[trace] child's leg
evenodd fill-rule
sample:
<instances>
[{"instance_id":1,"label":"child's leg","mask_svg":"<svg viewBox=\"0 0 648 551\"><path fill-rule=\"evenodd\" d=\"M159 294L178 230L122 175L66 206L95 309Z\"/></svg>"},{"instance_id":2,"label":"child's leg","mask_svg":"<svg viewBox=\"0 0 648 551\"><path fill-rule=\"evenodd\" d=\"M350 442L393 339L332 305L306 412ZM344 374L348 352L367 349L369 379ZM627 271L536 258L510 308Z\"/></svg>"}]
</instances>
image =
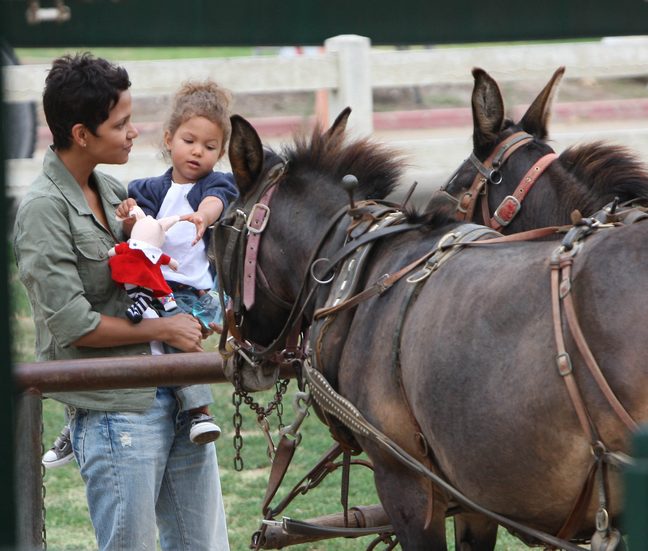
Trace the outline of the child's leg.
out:
<instances>
[{"instance_id":1,"label":"child's leg","mask_svg":"<svg viewBox=\"0 0 648 551\"><path fill-rule=\"evenodd\" d=\"M213 417L210 415L208 405L213 403L213 396L209 385L191 385L172 388L179 405L179 410L189 412L191 419L190 440L198 445L212 442L220 436L221 430L219 426L213 422ZM160 316L167 317L183 312L191 314L194 305L198 299L197 292L185 286L174 286L174 282L169 282L174 291L174 297L178 307L171 311L160 312ZM165 344L165 353L173 353L179 351Z\"/></svg>"},{"instance_id":2,"label":"child's leg","mask_svg":"<svg viewBox=\"0 0 648 551\"><path fill-rule=\"evenodd\" d=\"M166 312L174 311L177 307L177 306L173 292L163 297L159 297L158 299L161 304Z\"/></svg>"},{"instance_id":3,"label":"child's leg","mask_svg":"<svg viewBox=\"0 0 648 551\"><path fill-rule=\"evenodd\" d=\"M126 310L126 316L132 323L139 323L143 318L143 314L148 308L152 307L153 295L151 290L143 287L126 284L124 286L129 298L133 299L133 304Z\"/></svg>"},{"instance_id":4,"label":"child's leg","mask_svg":"<svg viewBox=\"0 0 648 551\"><path fill-rule=\"evenodd\" d=\"M204 444L215 441L221 434L221 428L214 422L209 410L208 404L213 403L213 397L209 385L189 385L191 386L174 387L173 391L179 404L180 411L186 411L190 414L191 420L190 438L193 443L200 444Z\"/></svg>"},{"instance_id":5,"label":"child's leg","mask_svg":"<svg viewBox=\"0 0 648 551\"><path fill-rule=\"evenodd\" d=\"M42 460L43 465L47 468L54 468L62 466L66 464L74 459L70 438L69 417L67 407L65 409L65 424L58 436L56 438L51 448L43 455Z\"/></svg>"}]
</instances>

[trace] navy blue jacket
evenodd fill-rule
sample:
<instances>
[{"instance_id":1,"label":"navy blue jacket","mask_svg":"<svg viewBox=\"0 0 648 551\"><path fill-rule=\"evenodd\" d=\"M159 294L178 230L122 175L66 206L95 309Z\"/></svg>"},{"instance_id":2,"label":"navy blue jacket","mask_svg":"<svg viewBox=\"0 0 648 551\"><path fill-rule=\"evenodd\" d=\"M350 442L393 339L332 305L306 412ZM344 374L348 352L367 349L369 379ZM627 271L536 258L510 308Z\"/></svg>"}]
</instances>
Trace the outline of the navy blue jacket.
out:
<instances>
[{"instance_id":1,"label":"navy blue jacket","mask_svg":"<svg viewBox=\"0 0 648 551\"><path fill-rule=\"evenodd\" d=\"M128 186L128 196L135 199L146 215L156 217L172 182L171 178L172 168L170 168L160 176L133 180ZM226 210L231 201L238 197L238 191L232 173L212 172L196 182L192 189L187 196L188 201L195 213L200 203L206 196L214 196L220 198ZM208 245L211 232L206 231L204 235L205 244Z\"/></svg>"}]
</instances>

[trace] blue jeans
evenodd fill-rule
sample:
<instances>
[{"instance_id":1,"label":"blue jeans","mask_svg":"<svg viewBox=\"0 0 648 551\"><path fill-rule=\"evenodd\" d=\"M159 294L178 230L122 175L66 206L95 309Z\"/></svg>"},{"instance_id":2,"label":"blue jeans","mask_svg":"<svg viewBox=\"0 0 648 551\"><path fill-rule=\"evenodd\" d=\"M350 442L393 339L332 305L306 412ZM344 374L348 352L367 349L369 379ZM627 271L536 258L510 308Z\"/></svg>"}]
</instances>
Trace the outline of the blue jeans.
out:
<instances>
[{"instance_id":1,"label":"blue jeans","mask_svg":"<svg viewBox=\"0 0 648 551\"><path fill-rule=\"evenodd\" d=\"M193 385L178 387L174 387L175 394L180 404L181 411L186 411L213 403L213 397L210 386L206 384L200 385ZM191 314L193 306L198 300L198 296L190 290L178 289L171 284L177 305L176 309L170 312L160 311L159 314L164 317L172 316L181 313L186 313ZM164 343L164 349L166 354L179 352L179 350Z\"/></svg>"},{"instance_id":2,"label":"blue jeans","mask_svg":"<svg viewBox=\"0 0 648 551\"><path fill-rule=\"evenodd\" d=\"M177 403L171 388L158 388L153 406L145 412L108 412L80 409L74 410L71 421L71 436L74 452L85 484L88 504L100 551L155 551L157 526L161 548L166 551L229 551L226 522L215 445L196 446L189 440L188 414L177 411Z\"/></svg>"}]
</instances>

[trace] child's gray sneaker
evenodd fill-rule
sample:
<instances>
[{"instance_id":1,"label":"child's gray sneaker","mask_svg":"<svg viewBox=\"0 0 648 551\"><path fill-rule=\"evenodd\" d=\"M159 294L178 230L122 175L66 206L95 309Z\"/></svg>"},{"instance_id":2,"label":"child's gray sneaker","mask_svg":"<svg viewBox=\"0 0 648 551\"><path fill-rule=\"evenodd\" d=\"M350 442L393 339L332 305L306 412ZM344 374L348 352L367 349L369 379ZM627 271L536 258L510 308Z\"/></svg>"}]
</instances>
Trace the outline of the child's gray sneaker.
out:
<instances>
[{"instance_id":1,"label":"child's gray sneaker","mask_svg":"<svg viewBox=\"0 0 648 551\"><path fill-rule=\"evenodd\" d=\"M203 413L192 415L191 418L190 440L194 443L200 445L212 442L219 438L221 431L220 427L213 422L213 417Z\"/></svg>"},{"instance_id":2,"label":"child's gray sneaker","mask_svg":"<svg viewBox=\"0 0 648 551\"><path fill-rule=\"evenodd\" d=\"M70 439L70 431L69 426L66 425L56 439L52 447L43 455L42 460L43 465L47 468L54 468L62 466L73 460L74 456Z\"/></svg>"}]
</instances>

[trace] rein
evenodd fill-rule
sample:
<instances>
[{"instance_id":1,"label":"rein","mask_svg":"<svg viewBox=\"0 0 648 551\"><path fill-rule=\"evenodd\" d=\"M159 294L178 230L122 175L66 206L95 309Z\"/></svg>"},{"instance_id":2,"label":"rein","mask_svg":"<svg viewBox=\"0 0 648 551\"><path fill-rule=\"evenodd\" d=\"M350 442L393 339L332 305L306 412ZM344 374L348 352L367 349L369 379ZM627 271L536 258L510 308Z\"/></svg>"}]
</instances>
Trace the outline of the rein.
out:
<instances>
[{"instance_id":1,"label":"rein","mask_svg":"<svg viewBox=\"0 0 648 551\"><path fill-rule=\"evenodd\" d=\"M522 202L535 183L548 167L559 156L553 152L543 156L531 167L518 183L514 192L504 198L494 211L492 217L489 211L488 200L488 188L486 184L499 185L503 179L501 168L509 157L520 148L533 140L533 136L525 132L517 132L508 137L497 145L488 157L482 164L473 151L468 159L478 171L469 189L458 198L447 192L447 183L439 192L456 205L455 218L461 221L472 221L478 200L481 196L482 217L485 225L495 230L499 231L510 223L521 209Z\"/></svg>"}]
</instances>

